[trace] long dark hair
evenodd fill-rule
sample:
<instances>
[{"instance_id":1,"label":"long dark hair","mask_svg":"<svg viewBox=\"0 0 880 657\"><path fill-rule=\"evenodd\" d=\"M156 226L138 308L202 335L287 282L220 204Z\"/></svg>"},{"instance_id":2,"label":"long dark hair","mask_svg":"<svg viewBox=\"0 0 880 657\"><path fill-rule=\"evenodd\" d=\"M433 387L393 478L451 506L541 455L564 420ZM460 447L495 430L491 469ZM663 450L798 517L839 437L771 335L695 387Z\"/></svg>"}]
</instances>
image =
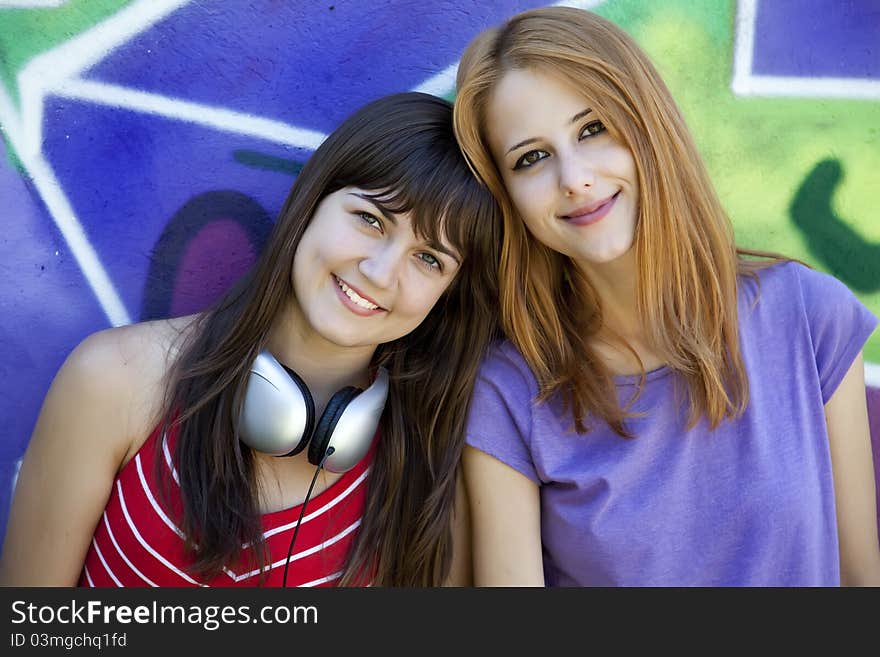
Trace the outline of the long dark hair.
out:
<instances>
[{"instance_id":1,"label":"long dark hair","mask_svg":"<svg viewBox=\"0 0 880 657\"><path fill-rule=\"evenodd\" d=\"M443 235L464 258L455 279L427 317L412 333L376 349L373 365L384 365L390 373L390 390L368 485L367 499L358 537L347 559L340 585L372 583L387 586L437 585L448 575L451 562L451 521L469 399L479 360L496 330L497 266L501 241L501 217L492 195L471 175L453 135L451 103L432 96L413 92L392 95L369 103L346 120L317 149L294 182L266 246L252 269L213 307L200 316L173 366L164 408L166 429L174 423L178 431L174 457L180 480L186 548L194 554L193 572L208 579L242 556L242 544L252 544L254 564L262 570L266 562L253 453L238 441L236 423L249 365L265 343L272 323L293 294L291 275L294 253L318 203L326 196L348 185L375 192L384 206L395 212L411 212L415 233L439 241Z\"/></svg>"}]
</instances>

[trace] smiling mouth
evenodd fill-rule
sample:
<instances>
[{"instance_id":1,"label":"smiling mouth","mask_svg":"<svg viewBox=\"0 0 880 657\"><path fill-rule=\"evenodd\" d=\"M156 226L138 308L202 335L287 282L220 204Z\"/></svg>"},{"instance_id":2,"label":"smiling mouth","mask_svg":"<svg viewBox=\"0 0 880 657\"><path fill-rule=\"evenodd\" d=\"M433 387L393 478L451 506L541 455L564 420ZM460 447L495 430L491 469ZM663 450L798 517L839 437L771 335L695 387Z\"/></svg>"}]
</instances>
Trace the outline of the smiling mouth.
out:
<instances>
[{"instance_id":1,"label":"smiling mouth","mask_svg":"<svg viewBox=\"0 0 880 657\"><path fill-rule=\"evenodd\" d=\"M620 189L616 193L597 204L580 208L567 215L560 215L560 218L569 223L577 225L588 225L597 222L606 216L613 206L620 194Z\"/></svg>"},{"instance_id":2,"label":"smiling mouth","mask_svg":"<svg viewBox=\"0 0 880 657\"><path fill-rule=\"evenodd\" d=\"M387 310L372 301L362 296L350 286L337 276L333 275L334 280L339 290L357 307L366 311L384 311Z\"/></svg>"}]
</instances>

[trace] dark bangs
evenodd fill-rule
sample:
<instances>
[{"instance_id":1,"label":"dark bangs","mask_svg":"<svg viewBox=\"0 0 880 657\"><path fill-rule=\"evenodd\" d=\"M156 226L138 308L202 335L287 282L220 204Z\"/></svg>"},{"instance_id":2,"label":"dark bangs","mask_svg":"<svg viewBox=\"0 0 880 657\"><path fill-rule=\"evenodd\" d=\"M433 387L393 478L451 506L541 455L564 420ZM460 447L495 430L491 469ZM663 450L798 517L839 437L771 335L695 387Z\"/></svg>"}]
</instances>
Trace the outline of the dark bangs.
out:
<instances>
[{"instance_id":1,"label":"dark bangs","mask_svg":"<svg viewBox=\"0 0 880 657\"><path fill-rule=\"evenodd\" d=\"M364 131L354 132L342 148L348 156L341 159L337 172L327 190L328 194L347 186L354 186L370 192L369 197L382 209L395 214L410 213L415 234L426 241L447 242L465 259L481 249L476 245L480 237L494 239L496 204L488 189L478 182L469 169L455 139L452 127L452 106L448 101L425 94L410 92L375 101L362 110Z\"/></svg>"}]
</instances>

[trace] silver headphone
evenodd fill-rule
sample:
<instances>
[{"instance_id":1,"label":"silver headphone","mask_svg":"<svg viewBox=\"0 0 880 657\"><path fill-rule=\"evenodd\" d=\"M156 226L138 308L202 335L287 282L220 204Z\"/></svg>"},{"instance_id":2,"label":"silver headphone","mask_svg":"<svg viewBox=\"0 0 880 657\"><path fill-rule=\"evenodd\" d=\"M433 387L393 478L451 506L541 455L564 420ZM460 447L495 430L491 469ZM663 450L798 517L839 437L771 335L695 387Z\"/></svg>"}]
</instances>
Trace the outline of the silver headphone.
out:
<instances>
[{"instance_id":1,"label":"silver headphone","mask_svg":"<svg viewBox=\"0 0 880 657\"><path fill-rule=\"evenodd\" d=\"M314 403L308 388L299 375L279 362L270 352L264 350L259 353L251 366L238 427L241 441L255 450L277 456L290 456L298 453L308 446L308 461L318 466L332 446L332 451L324 462L324 468L335 473L342 473L354 467L367 453L378 426L388 394L388 372L383 368L379 367L375 380L365 391L351 385L333 394L316 425Z\"/></svg>"}]
</instances>

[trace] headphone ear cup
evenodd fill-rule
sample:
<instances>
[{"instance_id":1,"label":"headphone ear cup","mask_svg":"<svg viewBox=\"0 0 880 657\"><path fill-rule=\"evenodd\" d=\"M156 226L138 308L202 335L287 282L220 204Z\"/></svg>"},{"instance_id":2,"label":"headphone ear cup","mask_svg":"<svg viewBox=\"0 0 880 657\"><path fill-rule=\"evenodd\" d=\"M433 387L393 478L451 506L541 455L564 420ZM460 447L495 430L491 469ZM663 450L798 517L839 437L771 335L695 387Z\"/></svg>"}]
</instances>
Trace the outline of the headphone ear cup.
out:
<instances>
[{"instance_id":1,"label":"headphone ear cup","mask_svg":"<svg viewBox=\"0 0 880 657\"><path fill-rule=\"evenodd\" d=\"M353 386L348 386L335 393L329 401L320 419L309 444L308 461L314 465L319 465L328 447L338 420L348 405L362 390Z\"/></svg>"},{"instance_id":2,"label":"headphone ear cup","mask_svg":"<svg viewBox=\"0 0 880 657\"><path fill-rule=\"evenodd\" d=\"M306 446L312 433L312 427L314 426L315 410L314 403L308 387L303 379L292 369L283 364L279 363L287 373L295 384L301 394L306 407L306 412L305 429L296 444L287 444L291 449L284 456L291 456L300 453Z\"/></svg>"},{"instance_id":3,"label":"headphone ear cup","mask_svg":"<svg viewBox=\"0 0 880 657\"><path fill-rule=\"evenodd\" d=\"M238 421L238 435L243 444L257 451L276 456L288 456L297 453L305 448L313 432L315 415L313 400L306 384L294 371L281 364L268 350L262 350L251 364Z\"/></svg>"}]
</instances>

